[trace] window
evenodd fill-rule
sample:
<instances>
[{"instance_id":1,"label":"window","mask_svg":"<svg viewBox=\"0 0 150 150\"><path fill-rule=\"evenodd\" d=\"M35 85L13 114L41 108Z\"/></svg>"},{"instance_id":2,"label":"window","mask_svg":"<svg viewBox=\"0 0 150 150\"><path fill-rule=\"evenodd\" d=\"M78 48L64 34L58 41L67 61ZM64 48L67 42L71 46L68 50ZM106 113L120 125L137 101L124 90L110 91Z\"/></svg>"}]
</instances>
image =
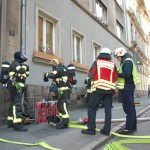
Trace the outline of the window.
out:
<instances>
[{"instance_id":1,"label":"window","mask_svg":"<svg viewBox=\"0 0 150 150\"><path fill-rule=\"evenodd\" d=\"M57 54L59 57L59 46L60 48L59 43L59 24L58 20L43 12L39 10L38 17L38 31L37 36L38 34L37 45L38 51L44 52L50 54Z\"/></svg>"},{"instance_id":2,"label":"window","mask_svg":"<svg viewBox=\"0 0 150 150\"><path fill-rule=\"evenodd\" d=\"M95 42L93 42L93 59L96 60L98 55L99 55L101 46Z\"/></svg>"},{"instance_id":3,"label":"window","mask_svg":"<svg viewBox=\"0 0 150 150\"><path fill-rule=\"evenodd\" d=\"M136 8L136 15L137 19L141 26L141 20L139 8Z\"/></svg>"},{"instance_id":4,"label":"window","mask_svg":"<svg viewBox=\"0 0 150 150\"><path fill-rule=\"evenodd\" d=\"M119 5L122 6L122 0L116 0Z\"/></svg>"},{"instance_id":5,"label":"window","mask_svg":"<svg viewBox=\"0 0 150 150\"><path fill-rule=\"evenodd\" d=\"M117 34L118 38L122 40L123 36L123 27L117 20Z\"/></svg>"},{"instance_id":6,"label":"window","mask_svg":"<svg viewBox=\"0 0 150 150\"><path fill-rule=\"evenodd\" d=\"M102 0L96 0L96 14L97 18L101 20L103 24L104 22L106 25L107 21L107 9L105 5L100 1Z\"/></svg>"},{"instance_id":7,"label":"window","mask_svg":"<svg viewBox=\"0 0 150 150\"><path fill-rule=\"evenodd\" d=\"M131 41L133 41L133 24L131 22Z\"/></svg>"},{"instance_id":8,"label":"window","mask_svg":"<svg viewBox=\"0 0 150 150\"><path fill-rule=\"evenodd\" d=\"M54 31L54 26L53 22L52 22L46 18L42 16L39 16L38 19L38 24L39 22L38 27L38 47L39 51L47 52L45 51L48 50L55 50L55 46L54 48L55 45L52 43L56 42L54 40L54 34L53 29Z\"/></svg>"},{"instance_id":9,"label":"window","mask_svg":"<svg viewBox=\"0 0 150 150\"><path fill-rule=\"evenodd\" d=\"M135 40L138 44L138 41L137 32L135 30Z\"/></svg>"},{"instance_id":10,"label":"window","mask_svg":"<svg viewBox=\"0 0 150 150\"><path fill-rule=\"evenodd\" d=\"M72 41L73 55L73 61L76 62L81 63L79 64L84 64L85 62L85 56L84 58L85 52L85 47L84 36L78 32L74 30L72 32Z\"/></svg>"}]
</instances>

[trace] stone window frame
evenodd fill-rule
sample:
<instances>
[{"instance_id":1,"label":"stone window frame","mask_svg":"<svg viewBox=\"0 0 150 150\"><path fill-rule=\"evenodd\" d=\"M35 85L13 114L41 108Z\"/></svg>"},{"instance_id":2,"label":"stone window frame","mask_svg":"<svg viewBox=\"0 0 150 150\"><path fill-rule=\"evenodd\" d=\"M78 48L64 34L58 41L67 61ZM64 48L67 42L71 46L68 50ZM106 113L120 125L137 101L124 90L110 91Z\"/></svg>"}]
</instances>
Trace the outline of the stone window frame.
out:
<instances>
[{"instance_id":1,"label":"stone window frame","mask_svg":"<svg viewBox=\"0 0 150 150\"><path fill-rule=\"evenodd\" d=\"M85 64L85 35L81 32L73 27L71 27L71 40L72 54L72 61L82 64ZM75 43L77 38L80 40L79 43L80 41L79 45L79 49L80 53L79 56L76 56L77 55L79 54L77 54L75 55L75 57L79 57L80 59L81 60L77 60L77 58L74 58L74 55L76 48L75 47Z\"/></svg>"},{"instance_id":2,"label":"stone window frame","mask_svg":"<svg viewBox=\"0 0 150 150\"><path fill-rule=\"evenodd\" d=\"M85 52L86 48L86 38L84 34L80 31L74 27L72 25L71 27L71 63L75 65L77 68L77 70L81 71L85 72L84 71L88 70L88 66L86 64L86 59L85 54L86 56L86 50ZM80 37L81 41L81 47L82 53L81 57L83 59L79 62L78 63L75 59L74 61L73 54L74 50L73 45L73 35L78 36L76 37Z\"/></svg>"},{"instance_id":3,"label":"stone window frame","mask_svg":"<svg viewBox=\"0 0 150 150\"><path fill-rule=\"evenodd\" d=\"M120 7L122 7L123 3L123 1L121 0L115 0Z\"/></svg>"},{"instance_id":4,"label":"stone window frame","mask_svg":"<svg viewBox=\"0 0 150 150\"><path fill-rule=\"evenodd\" d=\"M36 14L35 12L36 20L35 35L36 39L35 37L35 49L39 51L38 44L38 17L41 16L45 17L48 20L52 23L54 28L53 29L53 48L52 50L48 50L46 51L45 47L43 51L44 52L45 52L49 54L53 54L59 56L61 55L61 34L60 32L61 28L60 28L61 26L60 19L55 16L46 10L42 8L36 4Z\"/></svg>"},{"instance_id":5,"label":"stone window frame","mask_svg":"<svg viewBox=\"0 0 150 150\"><path fill-rule=\"evenodd\" d=\"M50 61L53 59L57 59L62 63L64 63L64 59L60 57L61 55L61 24L60 19L55 16L46 10L41 7L37 4L35 4L35 38L36 36L35 41L35 49L33 51L33 61L36 62L44 64L46 64L50 65ZM42 52L38 50L38 23L39 11L41 15L42 14L43 14L49 18L54 24L57 30L54 31L57 31L56 35L58 35L54 38L57 39L54 41L57 41L55 47L55 55L52 50L52 52Z\"/></svg>"},{"instance_id":6,"label":"stone window frame","mask_svg":"<svg viewBox=\"0 0 150 150\"><path fill-rule=\"evenodd\" d=\"M96 41L92 39L92 43L93 55L93 61L95 61L100 52L102 46L101 45L101 44ZM97 55L96 56L95 51L97 51ZM97 48L97 50L94 49Z\"/></svg>"},{"instance_id":7,"label":"stone window frame","mask_svg":"<svg viewBox=\"0 0 150 150\"><path fill-rule=\"evenodd\" d=\"M103 24L107 25L108 21L108 13L106 5L101 1L103 0L95 0L94 3L95 11L95 15ZM99 18L97 14L97 7L95 7L99 5L102 9L102 16Z\"/></svg>"},{"instance_id":8,"label":"stone window frame","mask_svg":"<svg viewBox=\"0 0 150 150\"><path fill-rule=\"evenodd\" d=\"M116 20L116 34L117 36L120 40L123 40L123 27L121 24L118 20ZM120 32L118 33L118 31ZM118 29L120 29L118 30ZM120 31L119 31L120 30Z\"/></svg>"}]
</instances>

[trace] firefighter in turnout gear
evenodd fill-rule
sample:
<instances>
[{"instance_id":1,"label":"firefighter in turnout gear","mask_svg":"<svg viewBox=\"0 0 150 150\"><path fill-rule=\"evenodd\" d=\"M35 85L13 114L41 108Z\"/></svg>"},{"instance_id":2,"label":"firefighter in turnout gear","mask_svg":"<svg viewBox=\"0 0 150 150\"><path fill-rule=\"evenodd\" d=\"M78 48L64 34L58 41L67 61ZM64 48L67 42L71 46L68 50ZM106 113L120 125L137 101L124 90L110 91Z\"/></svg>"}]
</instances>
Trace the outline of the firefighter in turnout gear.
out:
<instances>
[{"instance_id":1,"label":"firefighter in turnout gear","mask_svg":"<svg viewBox=\"0 0 150 150\"><path fill-rule=\"evenodd\" d=\"M66 68L63 64L59 63L60 62L56 59L54 59L51 61L52 69L53 69L52 73L44 73L44 81L47 82L48 80L48 78L53 79L53 82L55 82L57 87L58 93L57 91L58 95L58 99L57 106L59 113L59 115L61 122L56 125L56 128L59 129L67 128L68 127L69 119L69 115L68 111L67 106L68 95L70 91L70 88L68 80L68 73L67 66Z\"/></svg>"},{"instance_id":2,"label":"firefighter in turnout gear","mask_svg":"<svg viewBox=\"0 0 150 150\"><path fill-rule=\"evenodd\" d=\"M8 121L7 126L8 128L13 127L14 129L14 130L23 132L27 131L27 128L24 127L22 123L22 119L21 116L23 112L23 100L22 96L24 92L25 88L25 83L26 79L29 75L29 67L25 62L27 61L27 57L25 55L20 52L16 52L14 55L14 61L12 61L12 62L9 69L9 73L8 88L11 98L10 107L7 120Z\"/></svg>"},{"instance_id":3,"label":"firefighter in turnout gear","mask_svg":"<svg viewBox=\"0 0 150 150\"><path fill-rule=\"evenodd\" d=\"M136 112L134 102L134 97L135 85L137 85L140 81L136 67L132 59L131 60L131 55L127 53L127 51L123 48L117 48L114 53L114 55L120 63L120 68L119 66L118 72L117 87L120 91L122 99L123 109L126 114L126 122L124 130L119 133L121 134L125 134L125 135L129 134L133 134L134 131L137 130L137 123Z\"/></svg>"},{"instance_id":4,"label":"firefighter in turnout gear","mask_svg":"<svg viewBox=\"0 0 150 150\"><path fill-rule=\"evenodd\" d=\"M103 127L104 128L100 130L101 133L105 135L109 135L111 127L111 115L112 99L113 95L115 92L115 84L117 76L117 71L115 63L114 64L111 60L111 53L110 49L106 48L103 48L100 52L99 56L98 56L96 61L93 64L88 72L88 81L90 78L91 82L91 92L90 97L88 103L88 121L87 125L88 129L84 130L86 129L81 130L82 134L86 134L95 135L96 133L95 129L96 127L95 121L96 119L96 112L98 107L102 100L103 102L103 103L105 111L105 122Z\"/></svg>"}]
</instances>

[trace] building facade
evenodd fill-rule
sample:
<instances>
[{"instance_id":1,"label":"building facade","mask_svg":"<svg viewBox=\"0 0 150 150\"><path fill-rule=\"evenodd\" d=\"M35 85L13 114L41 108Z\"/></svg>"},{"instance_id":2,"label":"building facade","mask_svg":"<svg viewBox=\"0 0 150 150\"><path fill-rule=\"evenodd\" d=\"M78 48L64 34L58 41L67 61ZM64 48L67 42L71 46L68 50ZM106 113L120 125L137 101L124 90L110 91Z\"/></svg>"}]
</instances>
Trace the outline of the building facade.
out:
<instances>
[{"instance_id":1,"label":"building facade","mask_svg":"<svg viewBox=\"0 0 150 150\"><path fill-rule=\"evenodd\" d=\"M27 55L30 68L30 74L27 80L27 89L25 95L25 99L27 103L26 110L34 115L35 105L37 101L42 101L43 97L47 97L51 80L47 84L43 80L43 72L47 71L51 72L50 62L53 58L57 58L61 62L67 65L72 62L76 67L76 74L78 82L71 95L71 99L69 103L81 103L85 94L84 80L87 74L89 68L103 47L109 47L113 52L116 48L121 47L127 48L134 56L136 53L145 69L149 61L146 55L146 51L141 50L138 54L139 47L135 46L137 50L134 50L133 45L135 44L134 39L129 38L129 33L130 29L127 30L127 26L132 22L132 17L130 20L130 13L126 4L125 4L120 0L63 0L63 2L59 0L31 0L33 1L25 0L1 0L1 16L0 31L1 35L0 48L0 61L8 60L11 62L13 59L13 55L15 51L20 50ZM0 90L0 94L2 98L0 102L2 109L0 109L2 116L5 116L8 108L9 98L7 95L7 90ZM137 90L137 97L145 93L147 84L143 85L140 85ZM142 31L139 31L141 40L146 43L144 36ZM146 74L142 73L141 77L145 82L147 79ZM140 56L141 51L143 55ZM118 66L120 63L116 62ZM23 34L24 38L21 38ZM134 23L132 23L135 27Z\"/></svg>"},{"instance_id":2,"label":"building facade","mask_svg":"<svg viewBox=\"0 0 150 150\"><path fill-rule=\"evenodd\" d=\"M139 85L138 84L137 89L139 92L137 93L139 96L147 93L148 81L148 70L150 65L149 54L149 43L150 41L148 37L150 30L150 19L147 11L146 10L145 4L144 0L128 0L126 4L127 14L127 28L128 34L127 32L128 41L127 45L129 45L131 54L133 55L133 59L137 67L141 81Z\"/></svg>"}]
</instances>

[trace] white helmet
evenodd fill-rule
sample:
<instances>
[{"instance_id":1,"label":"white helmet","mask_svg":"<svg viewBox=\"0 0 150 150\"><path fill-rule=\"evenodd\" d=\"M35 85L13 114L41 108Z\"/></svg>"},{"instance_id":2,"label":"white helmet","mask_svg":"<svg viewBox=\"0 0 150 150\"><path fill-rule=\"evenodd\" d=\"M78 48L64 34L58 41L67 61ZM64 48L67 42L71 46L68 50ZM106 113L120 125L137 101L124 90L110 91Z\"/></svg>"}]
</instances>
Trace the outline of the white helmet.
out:
<instances>
[{"instance_id":1,"label":"white helmet","mask_svg":"<svg viewBox=\"0 0 150 150\"><path fill-rule=\"evenodd\" d=\"M105 53L106 53L111 55L112 53L110 49L106 48L102 48L100 52L100 54Z\"/></svg>"},{"instance_id":2,"label":"white helmet","mask_svg":"<svg viewBox=\"0 0 150 150\"><path fill-rule=\"evenodd\" d=\"M114 56L117 57L123 56L128 52L123 48L117 48L114 53Z\"/></svg>"}]
</instances>

